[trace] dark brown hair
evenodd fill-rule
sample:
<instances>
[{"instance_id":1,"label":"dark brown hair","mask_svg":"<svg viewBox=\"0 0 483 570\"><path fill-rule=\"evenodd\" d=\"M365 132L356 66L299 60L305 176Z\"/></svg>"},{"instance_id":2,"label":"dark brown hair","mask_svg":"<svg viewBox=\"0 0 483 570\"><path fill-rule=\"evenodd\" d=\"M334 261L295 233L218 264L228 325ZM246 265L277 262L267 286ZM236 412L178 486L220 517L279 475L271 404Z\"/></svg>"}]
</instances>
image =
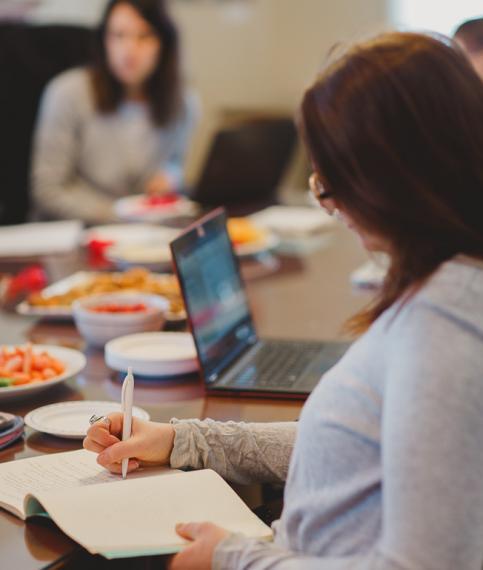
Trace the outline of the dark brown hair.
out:
<instances>
[{"instance_id":1,"label":"dark brown hair","mask_svg":"<svg viewBox=\"0 0 483 570\"><path fill-rule=\"evenodd\" d=\"M114 8L120 4L127 4L131 6L147 21L157 34L162 43L162 54L155 70L147 82L145 90L154 123L159 126L169 123L180 110L181 102L181 90L179 40L177 29L169 15L163 0L111 0L107 6L97 33L95 62L92 68L92 80L96 106L100 112L109 113L116 110L124 98L124 90L122 85L113 75L108 65L105 44L106 29L111 14Z\"/></svg>"},{"instance_id":2,"label":"dark brown hair","mask_svg":"<svg viewBox=\"0 0 483 570\"><path fill-rule=\"evenodd\" d=\"M391 265L381 291L373 304L349 322L352 332L362 332L389 306L412 295L443 262L458 254L483 258L483 83L459 48L452 45L448 39L410 33L388 33L353 48L328 67L304 96L301 108L301 127L313 164L327 191L332 192L336 203L351 216L361 228L386 240L390 248Z\"/></svg>"},{"instance_id":3,"label":"dark brown hair","mask_svg":"<svg viewBox=\"0 0 483 570\"><path fill-rule=\"evenodd\" d=\"M468 20L459 25L454 34L455 39L457 39L462 42L467 50L474 53L483 50L483 18L476 18L474 19Z\"/></svg>"}]
</instances>

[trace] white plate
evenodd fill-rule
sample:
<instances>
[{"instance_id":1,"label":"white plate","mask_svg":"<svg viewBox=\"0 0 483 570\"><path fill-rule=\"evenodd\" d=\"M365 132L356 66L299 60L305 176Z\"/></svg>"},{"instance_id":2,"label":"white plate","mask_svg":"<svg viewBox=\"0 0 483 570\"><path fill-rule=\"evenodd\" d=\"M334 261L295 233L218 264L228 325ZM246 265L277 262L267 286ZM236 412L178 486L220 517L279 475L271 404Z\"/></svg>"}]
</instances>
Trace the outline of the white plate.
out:
<instances>
[{"instance_id":1,"label":"white plate","mask_svg":"<svg viewBox=\"0 0 483 570\"><path fill-rule=\"evenodd\" d=\"M239 244L234 247L235 253L240 257L250 257L255 256L274 250L279 245L280 241L276 235L268 231L267 231L262 238L256 241Z\"/></svg>"},{"instance_id":2,"label":"white plate","mask_svg":"<svg viewBox=\"0 0 483 570\"><path fill-rule=\"evenodd\" d=\"M63 306L59 305L50 307L29 305L28 301L23 301L15 308L19 314L27 316L44 317L59 320L70 320L73 318L71 306ZM84 284L100 273L84 271L79 271L64 279L60 280L44 289L41 293L47 297L57 295L64 294L74 287ZM181 321L186 318L185 313L174 313L168 312L165 316L167 321L172 322ZM159 279L165 278L164 274L158 274Z\"/></svg>"},{"instance_id":3,"label":"white plate","mask_svg":"<svg viewBox=\"0 0 483 570\"><path fill-rule=\"evenodd\" d=\"M337 223L335 219L327 214L320 206L316 207L275 205L250 215L249 217L253 223L260 227L271 231L282 238L289 239L303 238L323 233L334 228Z\"/></svg>"},{"instance_id":4,"label":"white plate","mask_svg":"<svg viewBox=\"0 0 483 570\"><path fill-rule=\"evenodd\" d=\"M110 261L121 269L126 269L140 266L152 271L167 270L171 267L172 261L171 251L168 243L138 243L140 244L121 245L114 245L107 248L104 255Z\"/></svg>"},{"instance_id":5,"label":"white plate","mask_svg":"<svg viewBox=\"0 0 483 570\"><path fill-rule=\"evenodd\" d=\"M52 379L19 386L0 388L0 401L12 400L30 396L47 389L76 375L85 367L86 363L85 357L80 351L62 347L50 345L33 345L34 352L46 351L52 356L64 363L66 367L64 373Z\"/></svg>"},{"instance_id":6,"label":"white plate","mask_svg":"<svg viewBox=\"0 0 483 570\"><path fill-rule=\"evenodd\" d=\"M381 288L389 268L389 259L379 255L378 258L375 254L373 258L367 261L350 274L350 280L352 286L363 289L376 289Z\"/></svg>"},{"instance_id":7,"label":"white plate","mask_svg":"<svg viewBox=\"0 0 483 570\"><path fill-rule=\"evenodd\" d=\"M198 369L196 350L193 339L190 333L162 332L158 333L141 333L118 338L107 343L105 347L105 360L107 365L115 370L124 371L130 366L135 374L154 377L179 375L191 373Z\"/></svg>"},{"instance_id":8,"label":"white plate","mask_svg":"<svg viewBox=\"0 0 483 570\"><path fill-rule=\"evenodd\" d=\"M121 411L121 403L105 401L76 401L74 402L63 402L44 406L36 409L28 413L24 419L26 425L38 431L60 437L78 439L84 438L89 427L89 419L93 414L100 415L106 415L113 412ZM143 409L133 406L133 415L141 419L149 420L149 414Z\"/></svg>"},{"instance_id":9,"label":"white plate","mask_svg":"<svg viewBox=\"0 0 483 570\"><path fill-rule=\"evenodd\" d=\"M83 245L88 245L91 240L108 241L112 241L118 246L125 245L152 244L156 243L167 244L179 234L180 230L147 224L131 223L133 224L111 224L92 227L84 231L82 239Z\"/></svg>"},{"instance_id":10,"label":"white plate","mask_svg":"<svg viewBox=\"0 0 483 570\"><path fill-rule=\"evenodd\" d=\"M195 216L199 210L199 206L194 202L182 197L177 201L171 204L159 205L146 205L146 197L141 195L139 196L131 196L118 200L115 204L115 211L118 217L122 220L128 221L151 222L158 222L175 217L184 216Z\"/></svg>"}]
</instances>

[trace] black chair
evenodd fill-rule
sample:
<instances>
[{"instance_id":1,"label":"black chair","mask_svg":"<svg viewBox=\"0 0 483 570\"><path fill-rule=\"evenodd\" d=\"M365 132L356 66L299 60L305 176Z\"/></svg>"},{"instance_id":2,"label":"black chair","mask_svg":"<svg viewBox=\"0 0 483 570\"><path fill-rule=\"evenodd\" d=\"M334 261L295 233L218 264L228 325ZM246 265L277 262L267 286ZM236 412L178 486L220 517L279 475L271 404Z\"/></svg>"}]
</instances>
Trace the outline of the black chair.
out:
<instances>
[{"instance_id":1,"label":"black chair","mask_svg":"<svg viewBox=\"0 0 483 570\"><path fill-rule=\"evenodd\" d=\"M211 146L197 186L191 193L191 197L202 205L208 207L225 206L230 213L245 214L276 202L277 189L291 159L297 142L297 135L293 119L285 117L268 117L247 120L221 130L216 135Z\"/></svg>"},{"instance_id":2,"label":"black chair","mask_svg":"<svg viewBox=\"0 0 483 570\"><path fill-rule=\"evenodd\" d=\"M30 168L32 133L35 123L40 96L47 82L65 69L83 64L90 60L93 40L93 32L86 28L70 26L33 26L22 24L0 24L0 225L26 222L30 205Z\"/></svg>"}]
</instances>

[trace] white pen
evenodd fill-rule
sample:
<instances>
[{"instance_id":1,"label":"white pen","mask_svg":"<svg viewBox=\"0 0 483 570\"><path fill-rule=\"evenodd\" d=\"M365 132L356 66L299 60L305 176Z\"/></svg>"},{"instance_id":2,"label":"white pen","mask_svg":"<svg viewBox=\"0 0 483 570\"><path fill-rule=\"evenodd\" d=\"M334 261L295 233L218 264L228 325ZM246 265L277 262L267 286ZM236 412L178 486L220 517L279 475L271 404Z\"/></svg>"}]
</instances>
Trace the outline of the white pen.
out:
<instances>
[{"instance_id":1,"label":"white pen","mask_svg":"<svg viewBox=\"0 0 483 570\"><path fill-rule=\"evenodd\" d=\"M123 422L122 441L129 439L131 435L132 421L133 394L134 390L134 378L132 374L132 370L129 366L128 371L122 386L122 403L121 401L123 416ZM122 478L126 479L127 473L129 458L122 459Z\"/></svg>"}]
</instances>

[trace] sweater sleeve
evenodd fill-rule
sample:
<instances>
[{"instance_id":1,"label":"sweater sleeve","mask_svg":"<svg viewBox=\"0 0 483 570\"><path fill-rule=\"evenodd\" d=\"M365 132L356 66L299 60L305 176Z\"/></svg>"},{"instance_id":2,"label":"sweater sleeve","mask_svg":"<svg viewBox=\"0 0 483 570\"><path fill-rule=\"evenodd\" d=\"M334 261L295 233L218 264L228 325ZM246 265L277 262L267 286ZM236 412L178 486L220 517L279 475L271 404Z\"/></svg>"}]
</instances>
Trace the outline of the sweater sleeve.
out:
<instances>
[{"instance_id":1,"label":"sweater sleeve","mask_svg":"<svg viewBox=\"0 0 483 570\"><path fill-rule=\"evenodd\" d=\"M175 123L170 132L170 145L167 154L159 165L157 170L168 177L171 182L174 189L181 190L184 185L184 166L192 135L196 125L200 112L200 104L198 98L194 92L187 92L184 97L184 102L182 111L179 118Z\"/></svg>"},{"instance_id":2,"label":"sweater sleeve","mask_svg":"<svg viewBox=\"0 0 483 570\"><path fill-rule=\"evenodd\" d=\"M47 86L42 99L34 138L32 172L32 184L34 199L40 212L48 217L61 219L72 218L79 218L89 223L107 223L116 220L113 207L114 199L100 192L78 176L75 169L80 123L80 110L86 102L82 100L86 95L82 89L77 89L74 93L71 85L55 79Z\"/></svg>"},{"instance_id":3,"label":"sweater sleeve","mask_svg":"<svg viewBox=\"0 0 483 570\"><path fill-rule=\"evenodd\" d=\"M457 569L480 570L483 558L483 389L481 362L481 338L469 327L429 305L421 304L411 307L388 334L391 338L385 359L387 365L382 423L382 527L379 541L370 550L359 555L332 558L291 551L282 545L258 542L235 535L220 543L215 552L213 568L240 570L294 570L298 568L324 570L452 570ZM314 508L317 508L317 497L313 496Z\"/></svg>"},{"instance_id":4,"label":"sweater sleeve","mask_svg":"<svg viewBox=\"0 0 483 570\"><path fill-rule=\"evenodd\" d=\"M227 480L238 483L247 484L253 482L270 482L281 483L286 480L287 473L296 433L296 422L268 423L218 422L213 420L183 420L171 419L175 432L175 440L170 462L173 468L189 468L193 469L210 468L214 470Z\"/></svg>"}]
</instances>

